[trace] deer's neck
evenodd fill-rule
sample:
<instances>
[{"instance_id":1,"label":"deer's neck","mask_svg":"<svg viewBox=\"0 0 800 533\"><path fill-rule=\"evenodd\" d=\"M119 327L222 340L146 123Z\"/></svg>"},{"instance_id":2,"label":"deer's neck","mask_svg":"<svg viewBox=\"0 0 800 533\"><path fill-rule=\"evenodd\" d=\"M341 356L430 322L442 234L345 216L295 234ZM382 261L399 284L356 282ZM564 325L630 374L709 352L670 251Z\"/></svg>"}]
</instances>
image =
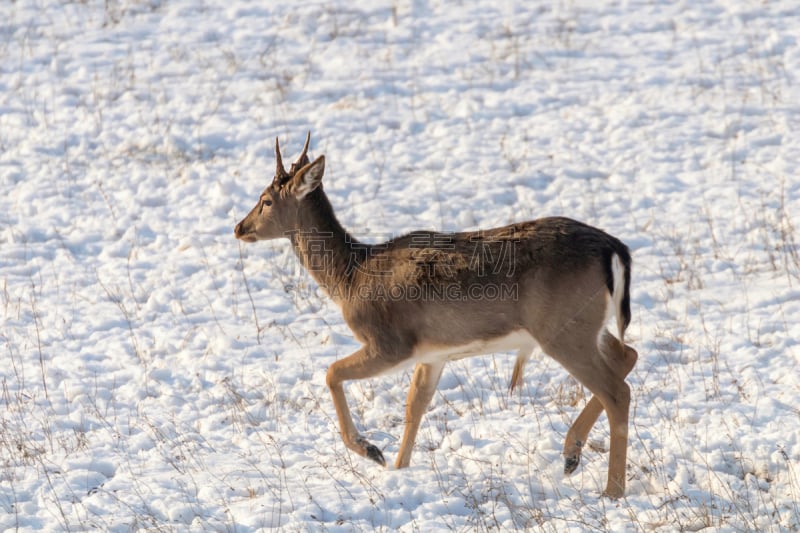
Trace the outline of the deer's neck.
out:
<instances>
[{"instance_id":1,"label":"deer's neck","mask_svg":"<svg viewBox=\"0 0 800 533\"><path fill-rule=\"evenodd\" d=\"M306 201L312 204L310 209L304 209L300 214L299 228L289 236L296 255L318 284L335 300L340 300L351 292L353 275L367 253L366 246L355 239L344 229L337 219L330 202L320 186L307 197Z\"/></svg>"}]
</instances>

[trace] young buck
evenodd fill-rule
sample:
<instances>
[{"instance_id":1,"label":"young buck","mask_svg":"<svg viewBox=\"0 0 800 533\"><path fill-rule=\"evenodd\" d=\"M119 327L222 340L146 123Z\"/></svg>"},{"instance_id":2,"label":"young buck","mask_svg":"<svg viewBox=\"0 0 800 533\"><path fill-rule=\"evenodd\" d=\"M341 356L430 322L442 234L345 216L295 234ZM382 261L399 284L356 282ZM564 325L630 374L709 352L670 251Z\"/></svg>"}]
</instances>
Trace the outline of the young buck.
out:
<instances>
[{"instance_id":1,"label":"young buck","mask_svg":"<svg viewBox=\"0 0 800 533\"><path fill-rule=\"evenodd\" d=\"M341 226L323 189L324 155L311 162L307 155L310 133L301 154L286 172L276 138L277 169L272 183L262 192L257 204L234 229L236 238L249 242L287 237L296 255L321 287L341 308L343 317L363 347L331 365L326 376L346 447L385 466L384 453L359 434L353 421L343 389L344 381L367 378L415 366L406 405L406 424L395 467L408 467L420 421L432 398L446 362L470 356L517 349L518 353L510 385L511 391L522 383L524 366L537 345L594 394L567 433L563 450L566 475L576 470L590 429L605 409L610 426L610 460L605 495L622 497L626 480L626 461L630 390L624 379L637 361L637 351L624 344L624 334L631 317L629 291L632 262L627 247L616 238L594 227L563 217L545 218L482 231L455 233L417 231L377 245L358 242ZM617 336L610 334L604 326L612 314L616 316Z\"/></svg>"}]
</instances>

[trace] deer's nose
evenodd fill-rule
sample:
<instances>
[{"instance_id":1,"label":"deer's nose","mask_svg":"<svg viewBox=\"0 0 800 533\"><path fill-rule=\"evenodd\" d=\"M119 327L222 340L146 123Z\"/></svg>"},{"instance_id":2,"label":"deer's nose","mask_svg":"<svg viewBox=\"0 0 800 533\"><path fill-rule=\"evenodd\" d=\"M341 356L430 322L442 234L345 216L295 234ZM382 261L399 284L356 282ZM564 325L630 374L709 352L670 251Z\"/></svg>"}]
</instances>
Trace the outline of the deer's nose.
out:
<instances>
[{"instance_id":1,"label":"deer's nose","mask_svg":"<svg viewBox=\"0 0 800 533\"><path fill-rule=\"evenodd\" d=\"M242 228L242 222L240 222L235 226L234 230L234 234L237 238L242 236L243 233Z\"/></svg>"}]
</instances>

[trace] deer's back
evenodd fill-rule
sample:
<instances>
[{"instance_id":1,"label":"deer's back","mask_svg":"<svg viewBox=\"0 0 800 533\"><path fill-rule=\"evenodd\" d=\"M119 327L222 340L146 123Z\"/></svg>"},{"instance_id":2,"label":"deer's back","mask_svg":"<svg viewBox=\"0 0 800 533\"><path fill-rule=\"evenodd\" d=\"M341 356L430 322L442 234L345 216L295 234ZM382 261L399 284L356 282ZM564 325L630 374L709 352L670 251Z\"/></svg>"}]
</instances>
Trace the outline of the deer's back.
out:
<instances>
[{"instance_id":1,"label":"deer's back","mask_svg":"<svg viewBox=\"0 0 800 533\"><path fill-rule=\"evenodd\" d=\"M547 317L531 315L531 310L541 313L553 309L568 316L580 307L582 298L603 289L610 256L615 253L628 255L627 248L619 240L597 228L564 217L549 217L481 231L450 233L417 231L372 247L353 278L355 299L345 308L345 319L358 338L368 344L374 339L381 339L383 351L405 352L422 341L446 344L452 339L479 340L498 338ZM600 286L574 287L569 301L563 301L561 282L574 283L576 273L585 272L589 284L600 280Z\"/></svg>"}]
</instances>

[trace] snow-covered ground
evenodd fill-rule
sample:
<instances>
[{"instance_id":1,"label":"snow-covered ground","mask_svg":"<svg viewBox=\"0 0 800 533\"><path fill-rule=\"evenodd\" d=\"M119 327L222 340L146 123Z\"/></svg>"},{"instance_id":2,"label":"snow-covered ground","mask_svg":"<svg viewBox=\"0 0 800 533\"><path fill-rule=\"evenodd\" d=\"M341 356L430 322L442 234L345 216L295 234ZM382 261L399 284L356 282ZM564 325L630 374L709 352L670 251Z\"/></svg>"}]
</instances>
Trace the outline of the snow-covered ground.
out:
<instances>
[{"instance_id":1,"label":"snow-covered ground","mask_svg":"<svg viewBox=\"0 0 800 533\"><path fill-rule=\"evenodd\" d=\"M539 529L543 531L798 531L800 519L800 7L795 0L646 2L372 1L265 2L192 0L21 0L0 3L0 530L253 531L263 528L341 531ZM546 215L564 214L606 229L628 243L634 253L633 320L628 335L641 357L629 379L633 394L626 498L615 502L601 497L607 468L608 423L600 418L578 472L565 479L560 451L565 433L588 396L558 365L543 357L532 362L521 394L506 393L514 355L497 354L450 364L422 426L410 469L386 470L345 450L324 378L327 365L357 348L335 306L323 297L282 242L242 245L231 232L272 176L274 137L279 135L288 160L311 130L311 155L327 154L326 189L344 225L363 240L376 241L414 229L478 229ZM349 384L347 391L359 428L393 460L400 442L408 373Z\"/></svg>"}]
</instances>

